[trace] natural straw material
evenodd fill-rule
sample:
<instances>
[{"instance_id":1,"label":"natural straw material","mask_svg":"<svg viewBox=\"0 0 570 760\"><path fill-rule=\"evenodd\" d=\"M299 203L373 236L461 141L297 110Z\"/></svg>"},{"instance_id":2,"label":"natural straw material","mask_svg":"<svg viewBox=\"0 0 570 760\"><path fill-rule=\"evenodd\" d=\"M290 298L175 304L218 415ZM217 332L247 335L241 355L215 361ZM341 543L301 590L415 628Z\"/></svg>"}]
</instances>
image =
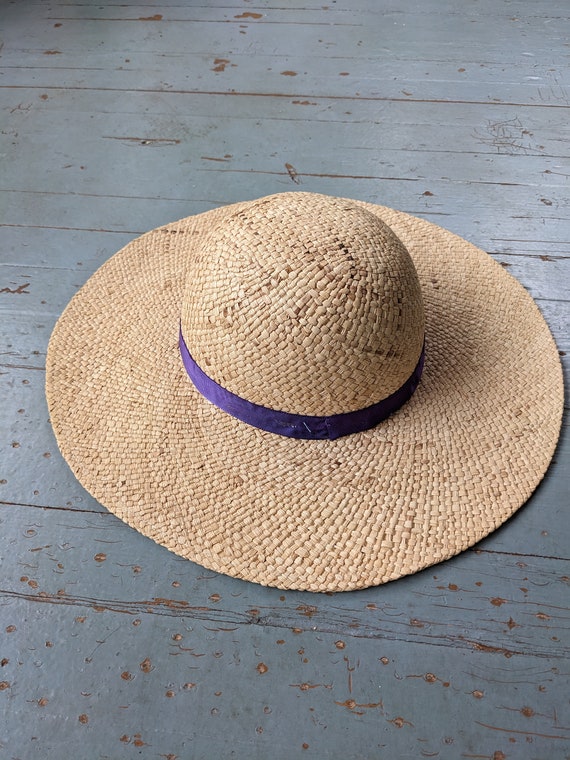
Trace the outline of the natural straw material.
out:
<instances>
[{"instance_id":1,"label":"natural straw material","mask_svg":"<svg viewBox=\"0 0 570 760\"><path fill-rule=\"evenodd\" d=\"M319 591L353 590L389 581L447 558L476 543L510 517L529 497L545 473L556 446L563 407L562 373L557 350L546 323L526 290L486 254L458 236L420 219L381 206L305 193L284 193L203 213L149 232L126 246L99 269L71 301L52 333L47 360L47 393L52 423L62 452L79 480L99 501L133 527L177 553L214 570L271 586ZM177 346L180 326L194 359L211 378L237 395L267 407L299 414L326 415L361 409L388 396L407 379L417 363L425 333L426 356L423 377L414 395L400 410L374 428L334 440L297 440L259 430L221 411L198 393L185 371Z\"/></svg>"}]
</instances>

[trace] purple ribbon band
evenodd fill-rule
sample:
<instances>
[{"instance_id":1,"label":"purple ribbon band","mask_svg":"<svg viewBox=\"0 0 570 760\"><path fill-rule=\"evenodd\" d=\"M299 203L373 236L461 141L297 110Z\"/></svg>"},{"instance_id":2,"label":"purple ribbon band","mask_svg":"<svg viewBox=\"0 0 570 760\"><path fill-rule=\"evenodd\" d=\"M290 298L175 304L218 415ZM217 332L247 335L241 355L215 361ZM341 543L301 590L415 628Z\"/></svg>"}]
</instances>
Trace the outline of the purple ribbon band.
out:
<instances>
[{"instance_id":1,"label":"purple ribbon band","mask_svg":"<svg viewBox=\"0 0 570 760\"><path fill-rule=\"evenodd\" d=\"M180 353L187 373L198 391L211 402L234 417L248 424L266 431L297 439L326 439L333 440L343 436L369 429L388 417L402 406L414 393L419 383L423 368L425 355L425 344L422 350L417 366L406 382L392 394L379 402L360 410L327 416L300 415L271 409L248 401L225 389L204 373L192 357L180 330L179 341Z\"/></svg>"}]
</instances>

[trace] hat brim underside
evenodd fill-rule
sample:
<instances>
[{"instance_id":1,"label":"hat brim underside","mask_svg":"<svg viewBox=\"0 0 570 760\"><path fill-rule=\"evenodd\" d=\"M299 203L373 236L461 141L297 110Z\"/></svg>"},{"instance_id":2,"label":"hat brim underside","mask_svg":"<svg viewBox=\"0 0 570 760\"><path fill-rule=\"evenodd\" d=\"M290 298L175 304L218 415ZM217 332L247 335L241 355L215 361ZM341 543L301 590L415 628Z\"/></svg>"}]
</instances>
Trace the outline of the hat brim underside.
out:
<instances>
[{"instance_id":1,"label":"hat brim underside","mask_svg":"<svg viewBox=\"0 0 570 760\"><path fill-rule=\"evenodd\" d=\"M50 343L47 362L47 394L52 424L62 453L85 489L122 520L177 554L216 571L270 586L316 591L341 591L376 585L422 569L470 547L505 521L527 500L544 475L557 443L563 406L562 372L556 346L545 322L528 292L487 254L453 234L425 221L384 207L360 203L387 223L408 247L421 281L426 314L426 363L419 389L403 408L371 430L332 441L295 440L258 430L217 409L196 391L182 366L177 343L181 304L187 279L192 277L191 256L211 227L242 204L206 212L154 230L135 240L104 264L75 296L56 325Z\"/></svg>"}]
</instances>

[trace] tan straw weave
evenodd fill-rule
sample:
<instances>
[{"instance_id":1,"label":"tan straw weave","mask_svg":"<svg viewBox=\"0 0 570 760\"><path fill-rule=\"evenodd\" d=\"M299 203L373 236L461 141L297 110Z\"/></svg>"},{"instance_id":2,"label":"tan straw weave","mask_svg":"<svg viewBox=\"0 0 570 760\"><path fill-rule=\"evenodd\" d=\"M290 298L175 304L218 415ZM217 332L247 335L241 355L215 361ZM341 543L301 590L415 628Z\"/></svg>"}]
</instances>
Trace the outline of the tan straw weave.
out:
<instances>
[{"instance_id":1,"label":"tan straw weave","mask_svg":"<svg viewBox=\"0 0 570 760\"><path fill-rule=\"evenodd\" d=\"M563 407L562 373L558 352L545 321L525 289L481 250L453 234L423 220L380 206L308 193L285 193L206 212L152 231L135 240L106 262L74 297L55 327L47 355L47 393L51 418L60 449L81 483L105 506L135 528L176 553L217 571L270 586L318 591L348 590L379 584L419 570L464 550L498 527L529 498L546 471L557 442ZM222 411L197 392L182 363L177 342L180 326L192 356L207 375L229 391L264 407L304 415L330 415L362 409L389 396L407 380L417 363L425 337L425 369L417 391L403 407L371 429L333 440L299 440L260 430Z\"/></svg>"}]
</instances>

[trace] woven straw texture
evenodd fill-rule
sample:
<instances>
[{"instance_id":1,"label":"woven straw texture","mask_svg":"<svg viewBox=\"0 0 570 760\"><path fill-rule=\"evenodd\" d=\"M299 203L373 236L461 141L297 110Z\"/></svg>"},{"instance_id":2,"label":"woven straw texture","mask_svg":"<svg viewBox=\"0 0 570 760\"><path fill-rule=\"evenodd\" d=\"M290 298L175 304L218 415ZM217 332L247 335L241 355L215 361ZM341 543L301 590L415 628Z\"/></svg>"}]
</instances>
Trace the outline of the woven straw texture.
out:
<instances>
[{"instance_id":1,"label":"woven straw texture","mask_svg":"<svg viewBox=\"0 0 570 760\"><path fill-rule=\"evenodd\" d=\"M179 555L226 574L272 586L315 591L349 590L380 584L437 563L473 545L510 517L529 497L545 473L556 446L563 408L562 372L556 346L540 312L525 289L484 252L455 235L421 219L380 206L304 193L286 193L203 213L152 231L128 244L97 271L71 301L54 329L47 357L47 394L52 424L61 450L78 479L98 500L127 523ZM425 329L426 361L421 384L410 401L374 429L330 441L295 440L258 430L217 409L193 388L177 351L180 322L190 350L204 371L231 391L262 405L302 414L330 414L357 409L386 397L408 377L418 360Z\"/></svg>"}]
</instances>

